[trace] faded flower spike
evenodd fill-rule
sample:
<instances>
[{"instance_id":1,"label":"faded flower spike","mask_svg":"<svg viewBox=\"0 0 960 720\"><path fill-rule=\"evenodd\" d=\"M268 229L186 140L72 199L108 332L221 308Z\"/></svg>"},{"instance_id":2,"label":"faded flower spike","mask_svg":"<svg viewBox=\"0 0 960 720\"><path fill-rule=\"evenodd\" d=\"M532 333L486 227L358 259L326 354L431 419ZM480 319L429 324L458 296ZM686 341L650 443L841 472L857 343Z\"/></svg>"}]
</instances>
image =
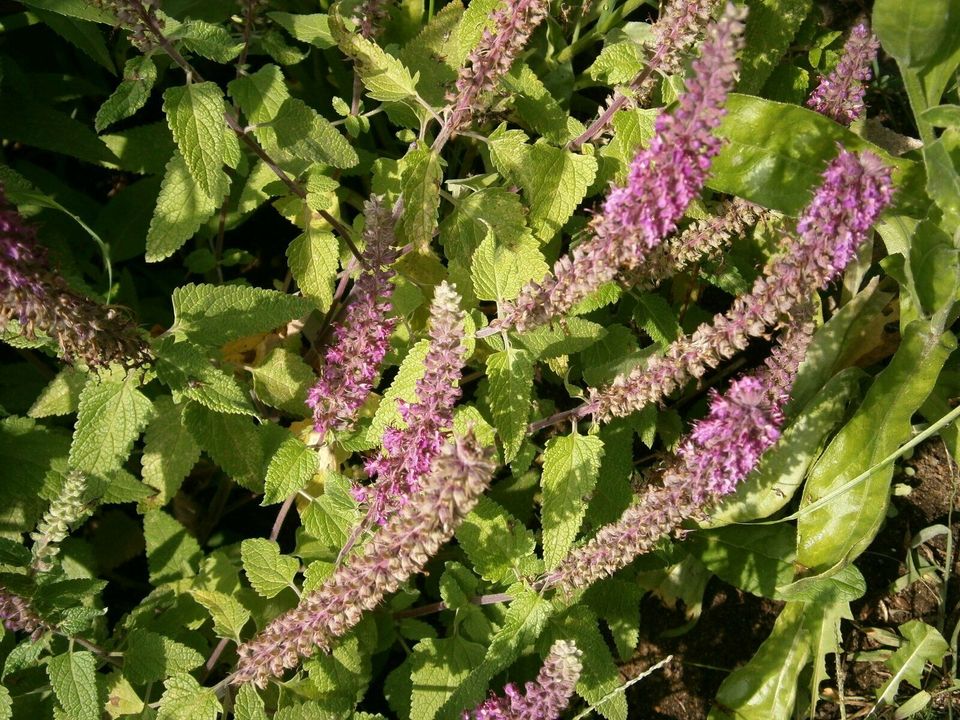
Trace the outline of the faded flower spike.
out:
<instances>
[{"instance_id":1,"label":"faded flower spike","mask_svg":"<svg viewBox=\"0 0 960 720\"><path fill-rule=\"evenodd\" d=\"M114 12L120 26L129 30L131 42L144 53L150 50L155 46L155 35L164 28L164 21L157 16L158 0L94 0L94 4Z\"/></svg>"},{"instance_id":2,"label":"faded flower spike","mask_svg":"<svg viewBox=\"0 0 960 720\"><path fill-rule=\"evenodd\" d=\"M527 682L522 691L512 683L504 687L504 697L493 696L472 711L463 713L462 720L557 720L568 704L582 671L581 652L573 642L558 640L553 644L535 681Z\"/></svg>"},{"instance_id":3,"label":"faded flower spike","mask_svg":"<svg viewBox=\"0 0 960 720\"><path fill-rule=\"evenodd\" d=\"M450 137L469 124L474 112L478 110L479 100L482 94L493 89L501 77L507 73L516 58L526 45L531 34L547 15L549 3L544 0L505 0L505 4L491 15L493 27L485 29L479 43L470 54L460 71L456 83L456 94L450 97L451 105L434 144L434 149L439 151Z\"/></svg>"},{"instance_id":4,"label":"faded flower spike","mask_svg":"<svg viewBox=\"0 0 960 720\"><path fill-rule=\"evenodd\" d=\"M465 359L464 328L465 314L460 308L460 297L453 286L443 282L435 290L430 316L429 347L424 361L425 373L416 385L416 398L414 402L398 401L398 411L406 427L387 429L383 434L383 453L367 461L367 473L377 479L373 485L358 489L358 499L369 502L371 516L381 524L395 508L404 504L418 487L421 478L429 472L434 459L445 442L445 433L452 427L454 406L460 395L458 382Z\"/></svg>"},{"instance_id":5,"label":"faded flower spike","mask_svg":"<svg viewBox=\"0 0 960 720\"><path fill-rule=\"evenodd\" d=\"M492 449L481 447L471 432L465 436L444 444L430 474L421 481L419 491L384 524L348 564L339 566L320 588L304 598L299 606L275 619L256 637L238 649L239 660L233 683L253 682L262 687L272 677L278 677L318 651L329 651L332 642L358 623L364 612L372 610L411 576L422 571L428 560L451 538L456 527L473 508L490 481L494 470Z\"/></svg>"},{"instance_id":6,"label":"faded flower spike","mask_svg":"<svg viewBox=\"0 0 960 720\"><path fill-rule=\"evenodd\" d=\"M71 526L77 523L87 515L89 509L83 498L87 488L86 476L73 470L67 476L59 495L55 498L38 524L35 532L30 535L34 542L32 549L33 559L32 566L38 573L51 569L53 560L59 552L59 544L68 536Z\"/></svg>"},{"instance_id":7,"label":"faded flower spike","mask_svg":"<svg viewBox=\"0 0 960 720\"><path fill-rule=\"evenodd\" d=\"M866 109L863 100L866 89L865 85L871 78L871 65L875 59L879 46L877 39L864 24L858 24L852 30L844 46L841 58L833 71L821 78L818 86L807 101L807 106L843 125L849 125L864 115Z\"/></svg>"},{"instance_id":8,"label":"faded flower spike","mask_svg":"<svg viewBox=\"0 0 960 720\"><path fill-rule=\"evenodd\" d=\"M31 634L32 639L37 639L47 628L46 624L30 607L26 600L10 592L4 588L0 586L0 621L5 629L12 632L23 632Z\"/></svg>"},{"instance_id":9,"label":"faded flower spike","mask_svg":"<svg viewBox=\"0 0 960 720\"><path fill-rule=\"evenodd\" d=\"M601 213L591 226L595 234L555 264L553 276L525 286L513 307L495 328L513 327L522 332L564 314L577 303L621 273L641 267L648 255L676 226L692 200L698 196L707 178L711 160L720 149L721 140L712 134L724 114L723 105L737 74L736 53L740 47L745 12L729 4L722 18L712 26L677 108L657 118L654 136L649 147L640 151L633 160L626 184L610 190Z\"/></svg>"},{"instance_id":10,"label":"faded flower spike","mask_svg":"<svg viewBox=\"0 0 960 720\"><path fill-rule=\"evenodd\" d=\"M867 237L871 227L892 199L891 173L878 157L868 152L859 155L842 150L825 171L822 184L797 223L797 236L786 238L780 253L772 259L749 293L736 299L728 311L717 315L711 323L703 323L693 334L676 340L661 357L656 357L625 375L618 376L607 388L591 391L591 400L579 410L581 415L592 414L601 421L630 414L670 393L692 377L699 377L709 368L745 348L750 338L762 335L770 328L795 316L798 308L806 308L811 293L824 289L840 275Z\"/></svg>"},{"instance_id":11,"label":"faded flower spike","mask_svg":"<svg viewBox=\"0 0 960 720\"><path fill-rule=\"evenodd\" d=\"M149 352L133 323L119 310L101 305L74 292L63 278L50 268L44 248L35 243L35 230L26 224L18 212L9 206L0 186L0 329L5 329L11 320L18 322L20 332L32 338L38 329L58 342L60 355L67 361L81 360L92 367L118 362L128 366L141 364L149 359Z\"/></svg>"},{"instance_id":12,"label":"faded flower spike","mask_svg":"<svg viewBox=\"0 0 960 720\"><path fill-rule=\"evenodd\" d=\"M333 329L333 340L327 350L317 383L310 390L306 404L312 409L316 432L322 437L330 430L346 430L352 427L356 414L373 389L382 361L389 348L389 340L398 320L391 315L393 286L391 280L395 273L389 267L398 256L394 246L394 220L391 212L378 200L371 200L366 205L365 248L363 254L363 267L352 293L354 297L343 318Z\"/></svg>"}]
</instances>

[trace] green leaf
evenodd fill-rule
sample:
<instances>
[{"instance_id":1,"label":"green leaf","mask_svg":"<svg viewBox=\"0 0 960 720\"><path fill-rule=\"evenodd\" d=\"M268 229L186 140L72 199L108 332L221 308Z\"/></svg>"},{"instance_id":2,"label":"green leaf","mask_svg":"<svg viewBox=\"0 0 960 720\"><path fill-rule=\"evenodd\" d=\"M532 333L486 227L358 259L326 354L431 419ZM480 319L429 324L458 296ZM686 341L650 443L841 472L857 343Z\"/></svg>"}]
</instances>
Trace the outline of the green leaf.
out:
<instances>
[{"instance_id":1,"label":"green leaf","mask_svg":"<svg viewBox=\"0 0 960 720\"><path fill-rule=\"evenodd\" d=\"M249 418L214 412L196 403L189 403L183 410L183 421L196 441L215 463L237 483L255 492L261 491L264 451L261 433Z\"/></svg>"},{"instance_id":2,"label":"green leaf","mask_svg":"<svg viewBox=\"0 0 960 720\"><path fill-rule=\"evenodd\" d=\"M212 198L222 186L222 169L227 152L224 124L225 103L222 91L214 82L202 82L165 90L163 107L171 132L190 173L202 190Z\"/></svg>"},{"instance_id":3,"label":"green leaf","mask_svg":"<svg viewBox=\"0 0 960 720\"><path fill-rule=\"evenodd\" d=\"M436 717L440 720L459 720L461 712L477 705L483 698L491 678L508 667L519 655L522 650L536 641L553 611L553 606L534 591L518 586L516 592L511 592L514 598L508 607L503 625L491 640L484 658L470 673L438 711Z\"/></svg>"},{"instance_id":4,"label":"green leaf","mask_svg":"<svg viewBox=\"0 0 960 720\"><path fill-rule=\"evenodd\" d=\"M41 10L37 10L33 12L49 27L60 36L79 49L113 75L116 71L112 57L104 39L101 29L93 23L75 19L68 19L63 16Z\"/></svg>"},{"instance_id":5,"label":"green leaf","mask_svg":"<svg viewBox=\"0 0 960 720\"><path fill-rule=\"evenodd\" d=\"M127 647L124 653L124 673L131 682L138 685L159 681L172 675L188 672L204 664L205 657L195 649L158 633L136 628L127 635Z\"/></svg>"},{"instance_id":6,"label":"green leaf","mask_svg":"<svg viewBox=\"0 0 960 720\"><path fill-rule=\"evenodd\" d=\"M411 717L421 720L433 720L439 710L470 672L475 667L485 658L485 647L458 637L444 639L424 639L417 644L411 656L411 677L412 685L411 708Z\"/></svg>"},{"instance_id":7,"label":"green leaf","mask_svg":"<svg viewBox=\"0 0 960 720\"><path fill-rule=\"evenodd\" d=\"M154 413L151 401L137 389L137 382L133 374L124 378L122 371L116 371L101 377L91 375L80 396L78 415L69 457L72 468L83 473L102 474L119 469L127 457L134 441L152 418Z\"/></svg>"},{"instance_id":8,"label":"green leaf","mask_svg":"<svg viewBox=\"0 0 960 720\"><path fill-rule=\"evenodd\" d=\"M222 181L213 198L204 192L190 173L182 156L177 151L167 164L159 195L146 238L146 262L158 262L173 254L214 214L227 188L226 174L221 174Z\"/></svg>"},{"instance_id":9,"label":"green leaf","mask_svg":"<svg viewBox=\"0 0 960 720\"><path fill-rule=\"evenodd\" d=\"M644 50L640 44L630 38L624 41L606 44L603 48L591 66L586 70L586 74L593 79L607 85L623 84L632 81L645 66Z\"/></svg>"},{"instance_id":10,"label":"green leaf","mask_svg":"<svg viewBox=\"0 0 960 720\"><path fill-rule=\"evenodd\" d=\"M179 490L180 486L199 458L200 448L185 425L183 419L183 405L175 404L171 398L163 396L154 401L156 415L146 429L144 450L141 458L143 482L157 491L155 496L149 500L148 505L162 508Z\"/></svg>"},{"instance_id":11,"label":"green leaf","mask_svg":"<svg viewBox=\"0 0 960 720\"><path fill-rule=\"evenodd\" d=\"M537 360L545 360L566 355L570 355L580 352L603 338L606 332L602 325L576 317L566 318L562 326L541 327L523 334L519 337L520 341L531 353Z\"/></svg>"},{"instance_id":12,"label":"green leaf","mask_svg":"<svg viewBox=\"0 0 960 720\"><path fill-rule=\"evenodd\" d=\"M402 191L403 211L396 228L399 244L411 243L417 249L424 251L429 247L437 227L442 173L439 156L432 151L416 150L408 154L403 161Z\"/></svg>"},{"instance_id":13,"label":"green leaf","mask_svg":"<svg viewBox=\"0 0 960 720\"><path fill-rule=\"evenodd\" d=\"M40 9L58 13L67 17L96 22L116 27L117 22L116 18L109 10L100 8L84 0L24 0L23 4Z\"/></svg>"},{"instance_id":14,"label":"green leaf","mask_svg":"<svg viewBox=\"0 0 960 720\"><path fill-rule=\"evenodd\" d=\"M292 436L285 439L268 465L265 481L265 493L261 505L267 505L281 502L306 486L317 472L319 467L319 459L316 451L306 445L298 438Z\"/></svg>"},{"instance_id":15,"label":"green leaf","mask_svg":"<svg viewBox=\"0 0 960 720\"><path fill-rule=\"evenodd\" d=\"M50 660L46 670L57 699L70 718L77 720L100 720L100 705L97 694L96 673L96 660L93 654L88 652L78 652L55 656Z\"/></svg>"},{"instance_id":16,"label":"green leaf","mask_svg":"<svg viewBox=\"0 0 960 720\"><path fill-rule=\"evenodd\" d=\"M201 56L219 63L228 63L239 55L243 47L243 43L237 41L223 26L201 20L191 19L179 25L175 32L169 34L171 38L179 40L184 47Z\"/></svg>"},{"instance_id":17,"label":"green leaf","mask_svg":"<svg viewBox=\"0 0 960 720\"><path fill-rule=\"evenodd\" d=\"M255 393L261 401L271 406L284 411L295 417L302 418L309 414L306 404L308 390L315 380L314 370L296 353L282 348L274 348L261 365L250 369Z\"/></svg>"},{"instance_id":18,"label":"green leaf","mask_svg":"<svg viewBox=\"0 0 960 720\"><path fill-rule=\"evenodd\" d=\"M173 303L175 321L169 333L187 337L197 344L218 346L230 340L269 331L307 314L311 308L311 304L303 298L271 290L233 285L188 284L173 291Z\"/></svg>"},{"instance_id":19,"label":"green leaf","mask_svg":"<svg viewBox=\"0 0 960 720\"><path fill-rule=\"evenodd\" d=\"M165 683L166 690L161 698L156 720L216 720L222 711L221 705L212 689L202 687L191 675L181 674L169 678Z\"/></svg>"},{"instance_id":20,"label":"green leaf","mask_svg":"<svg viewBox=\"0 0 960 720\"><path fill-rule=\"evenodd\" d=\"M625 661L631 657L636 649L639 641L640 613L640 604L645 591L639 584L614 577L592 586L583 598L588 605L607 625L621 659Z\"/></svg>"},{"instance_id":21,"label":"green leaf","mask_svg":"<svg viewBox=\"0 0 960 720\"><path fill-rule=\"evenodd\" d=\"M163 511L155 510L144 514L144 535L151 582L155 586L184 577L196 575L196 567L202 555L199 545L196 541L179 522Z\"/></svg>"},{"instance_id":22,"label":"green leaf","mask_svg":"<svg viewBox=\"0 0 960 720\"><path fill-rule=\"evenodd\" d=\"M308 162L325 164L338 168L350 168L357 164L359 160L355 150L333 125L301 100L294 98L286 98L271 123L279 147Z\"/></svg>"},{"instance_id":23,"label":"green leaf","mask_svg":"<svg viewBox=\"0 0 960 720\"><path fill-rule=\"evenodd\" d=\"M376 44L347 29L335 5L331 10L329 17L331 34L343 52L354 61L358 72L369 96L373 99L385 102L399 102L417 97L416 83L417 76L411 74L399 59L387 53Z\"/></svg>"},{"instance_id":24,"label":"green leaf","mask_svg":"<svg viewBox=\"0 0 960 720\"><path fill-rule=\"evenodd\" d=\"M79 404L80 394L88 378L87 374L69 366L62 369L41 392L27 413L31 418L41 418L71 414L77 411Z\"/></svg>"},{"instance_id":25,"label":"green leaf","mask_svg":"<svg viewBox=\"0 0 960 720\"><path fill-rule=\"evenodd\" d=\"M252 74L232 81L228 84L228 91L235 102L240 106L248 121L256 126L254 132L258 140L268 147L275 147L277 143L275 131L269 124L279 113L281 107L290 96L281 69L275 65L268 64Z\"/></svg>"},{"instance_id":26,"label":"green leaf","mask_svg":"<svg viewBox=\"0 0 960 720\"><path fill-rule=\"evenodd\" d=\"M873 9L872 28L879 38L885 51L907 67L920 68L936 56L945 42L950 36L960 14L960 7L951 0L928 0L922 3L902 2L895 0L876 0Z\"/></svg>"},{"instance_id":27,"label":"green leaf","mask_svg":"<svg viewBox=\"0 0 960 720\"><path fill-rule=\"evenodd\" d=\"M435 107L443 106L446 101L446 92L456 79L459 65L452 55L456 40L454 36L455 31L464 13L463 6L459 2L447 4L431 18L416 37L405 44L399 54L400 61L413 72L419 75L417 86L421 96Z\"/></svg>"},{"instance_id":28,"label":"green leaf","mask_svg":"<svg viewBox=\"0 0 960 720\"><path fill-rule=\"evenodd\" d=\"M255 591L266 598L272 598L290 586L299 567L299 561L293 557L281 555L279 545L275 542L265 539L255 538L241 541L241 554L244 571Z\"/></svg>"},{"instance_id":29,"label":"green leaf","mask_svg":"<svg viewBox=\"0 0 960 720\"><path fill-rule=\"evenodd\" d=\"M360 519L357 502L351 495L352 485L348 479L334 472L326 472L324 478L324 493L308 505L302 516L303 525L308 534L326 545L334 554L340 550Z\"/></svg>"},{"instance_id":30,"label":"green leaf","mask_svg":"<svg viewBox=\"0 0 960 720\"><path fill-rule=\"evenodd\" d=\"M949 128L952 127L960 127L960 105L950 104L945 104L930 108L921 113L921 119L935 127Z\"/></svg>"},{"instance_id":31,"label":"green leaf","mask_svg":"<svg viewBox=\"0 0 960 720\"><path fill-rule=\"evenodd\" d=\"M456 531L456 538L466 553L475 571L486 580L493 582L511 581L534 552L535 541L532 533L498 504L484 495Z\"/></svg>"},{"instance_id":32,"label":"green leaf","mask_svg":"<svg viewBox=\"0 0 960 720\"><path fill-rule=\"evenodd\" d=\"M796 698L799 675L809 661L811 649L809 635L804 626L804 605L800 603L788 603L778 618L770 635L748 663L730 673L721 685L707 720L766 720L791 717Z\"/></svg>"},{"instance_id":33,"label":"green leaf","mask_svg":"<svg viewBox=\"0 0 960 720\"><path fill-rule=\"evenodd\" d=\"M157 69L150 57L145 55L133 58L124 65L123 79L117 88L98 110L95 120L95 128L99 133L115 122L132 116L146 104L157 77Z\"/></svg>"},{"instance_id":34,"label":"green leaf","mask_svg":"<svg viewBox=\"0 0 960 720\"><path fill-rule=\"evenodd\" d=\"M573 543L586 511L586 499L595 486L603 452L603 443L598 437L574 434L549 440L544 453L541 483L543 494L542 513L544 558L547 569L556 567L567 554Z\"/></svg>"},{"instance_id":35,"label":"green leaf","mask_svg":"<svg viewBox=\"0 0 960 720\"><path fill-rule=\"evenodd\" d=\"M250 612L239 602L229 595L219 592L207 590L192 590L191 595L210 612L214 622L214 632L220 637L230 638L239 642L240 635L244 626L250 618Z\"/></svg>"},{"instance_id":36,"label":"green leaf","mask_svg":"<svg viewBox=\"0 0 960 720\"><path fill-rule=\"evenodd\" d=\"M515 63L513 69L501 78L500 83L509 92L513 94L513 104L522 121L529 127L553 143L561 145L581 133L584 129L582 124L563 110L537 75L530 67L522 63Z\"/></svg>"},{"instance_id":37,"label":"green leaf","mask_svg":"<svg viewBox=\"0 0 960 720\"><path fill-rule=\"evenodd\" d=\"M598 165L595 157L577 154L542 143L530 146L524 144L509 146L516 141L510 136L499 131L491 137L491 145L501 158L498 168L510 180L517 183L523 190L530 206L529 223L540 242L548 242L569 219L586 194L596 175Z\"/></svg>"},{"instance_id":38,"label":"green leaf","mask_svg":"<svg viewBox=\"0 0 960 720\"><path fill-rule=\"evenodd\" d=\"M864 481L835 498L827 505L811 512L803 510L806 506L825 496L872 467L910 438L912 416L930 393L945 361L957 343L951 335L942 336L926 322L916 321L907 328L900 347L888 365L877 377L857 413L837 435L811 470L800 506L797 562L815 572L822 572L841 562L849 562L868 546L885 518L893 469L892 464L877 470Z\"/></svg>"},{"instance_id":39,"label":"green leaf","mask_svg":"<svg viewBox=\"0 0 960 720\"><path fill-rule=\"evenodd\" d=\"M777 587L792 580L794 572L792 561L795 550L795 534L792 526L781 524L751 527L737 526L717 530L695 533L688 542L691 553L712 572L729 584L758 596L772 598L776 596Z\"/></svg>"},{"instance_id":40,"label":"green leaf","mask_svg":"<svg viewBox=\"0 0 960 720\"><path fill-rule=\"evenodd\" d=\"M424 360L429 349L429 339L419 341L408 350L390 386L385 393L377 409L368 434L369 441L379 443L384 430L390 426L396 425L402 422L397 407L397 401L415 402L416 398L416 384L423 376L425 372Z\"/></svg>"},{"instance_id":41,"label":"green leaf","mask_svg":"<svg viewBox=\"0 0 960 720\"><path fill-rule=\"evenodd\" d=\"M739 196L769 208L795 215L807 204L814 188L820 184L822 172L828 160L836 156L838 143L851 151L871 150L895 169L894 178L899 184L907 179L906 173L915 173L915 164L895 158L824 116L805 108L738 94L730 94L726 105L727 113L716 133L727 141L712 163L708 186L715 190Z\"/></svg>"},{"instance_id":42,"label":"green leaf","mask_svg":"<svg viewBox=\"0 0 960 720\"><path fill-rule=\"evenodd\" d=\"M236 696L234 708L235 720L269 720L265 708L263 700L251 684L243 684L240 688Z\"/></svg>"},{"instance_id":43,"label":"green leaf","mask_svg":"<svg viewBox=\"0 0 960 720\"><path fill-rule=\"evenodd\" d=\"M471 262L471 276L476 296L482 300L495 300L499 302L515 299L526 284L531 281L541 281L550 270L535 239L528 236L512 245L496 241L493 232L489 232L474 253Z\"/></svg>"},{"instance_id":44,"label":"green leaf","mask_svg":"<svg viewBox=\"0 0 960 720\"><path fill-rule=\"evenodd\" d=\"M290 270L304 296L314 301L320 311L325 312L330 306L333 296L333 282L337 273L339 261L338 242L332 233L309 229L292 241L288 247L286 255Z\"/></svg>"},{"instance_id":45,"label":"green leaf","mask_svg":"<svg viewBox=\"0 0 960 720\"><path fill-rule=\"evenodd\" d=\"M157 354L156 368L159 379L170 388L175 402L180 403L189 398L215 411L224 413L254 415L255 411L246 392L233 376L214 366L199 347L188 342L175 342L170 338L165 338L156 348Z\"/></svg>"},{"instance_id":46,"label":"green leaf","mask_svg":"<svg viewBox=\"0 0 960 720\"><path fill-rule=\"evenodd\" d=\"M327 15L322 13L306 14L293 14L285 12L268 12L267 16L282 27L297 40L311 44L322 49L333 47L336 43L330 31Z\"/></svg>"},{"instance_id":47,"label":"green leaf","mask_svg":"<svg viewBox=\"0 0 960 720\"><path fill-rule=\"evenodd\" d=\"M639 298L636 312L638 321L648 335L658 344L664 346L668 345L679 337L682 333L677 314L666 300L659 295L651 293L644 293Z\"/></svg>"},{"instance_id":48,"label":"green leaf","mask_svg":"<svg viewBox=\"0 0 960 720\"><path fill-rule=\"evenodd\" d=\"M486 365L489 387L487 398L491 408L494 422L504 447L504 463L511 462L519 450L526 433L526 426L530 411L530 399L533 388L533 364L529 353L522 349L511 348L488 356Z\"/></svg>"},{"instance_id":49,"label":"green leaf","mask_svg":"<svg viewBox=\"0 0 960 720\"><path fill-rule=\"evenodd\" d=\"M892 674L890 678L878 692L878 704L888 704L894 702L901 683L905 681L916 688L922 689L923 683L922 676L928 662L939 666L950 649L949 645L936 629L919 620L911 620L900 626L899 631L905 641L900 647L886 662Z\"/></svg>"},{"instance_id":50,"label":"green leaf","mask_svg":"<svg viewBox=\"0 0 960 720\"><path fill-rule=\"evenodd\" d=\"M744 48L740 55L740 80L737 86L738 91L747 94L755 94L759 92L790 46L796 34L812 7L812 0L747 0L749 11L746 26Z\"/></svg>"},{"instance_id":51,"label":"green leaf","mask_svg":"<svg viewBox=\"0 0 960 720\"><path fill-rule=\"evenodd\" d=\"M105 709L108 716L113 720L119 717L141 714L145 707L144 703L128 680L118 671L109 675L106 682L107 690L107 697Z\"/></svg>"}]
</instances>

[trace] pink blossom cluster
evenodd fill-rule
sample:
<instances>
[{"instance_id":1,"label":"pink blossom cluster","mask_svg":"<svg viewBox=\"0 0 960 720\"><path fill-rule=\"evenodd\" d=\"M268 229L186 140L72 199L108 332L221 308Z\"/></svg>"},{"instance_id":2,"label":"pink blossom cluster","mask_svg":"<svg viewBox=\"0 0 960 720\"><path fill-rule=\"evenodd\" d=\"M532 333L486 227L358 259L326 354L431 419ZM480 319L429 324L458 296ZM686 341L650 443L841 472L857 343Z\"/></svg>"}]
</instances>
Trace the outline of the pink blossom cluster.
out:
<instances>
[{"instance_id":1,"label":"pink blossom cluster","mask_svg":"<svg viewBox=\"0 0 960 720\"><path fill-rule=\"evenodd\" d=\"M844 46L841 58L835 68L827 75L821 77L818 86L807 101L809 107L843 125L848 125L863 116L865 109L863 99L865 92L865 85L871 78L871 64L875 59L880 44L865 24L858 24L852 30Z\"/></svg>"}]
</instances>

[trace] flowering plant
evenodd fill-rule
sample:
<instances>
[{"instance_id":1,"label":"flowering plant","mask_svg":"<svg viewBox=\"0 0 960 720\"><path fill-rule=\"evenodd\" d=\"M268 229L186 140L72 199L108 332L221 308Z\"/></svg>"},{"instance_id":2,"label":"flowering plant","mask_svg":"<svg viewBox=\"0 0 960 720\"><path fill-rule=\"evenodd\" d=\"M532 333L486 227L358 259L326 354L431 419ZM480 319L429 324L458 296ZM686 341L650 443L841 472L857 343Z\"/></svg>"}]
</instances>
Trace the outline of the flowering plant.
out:
<instances>
[{"instance_id":1,"label":"flowering plant","mask_svg":"<svg viewBox=\"0 0 960 720\"><path fill-rule=\"evenodd\" d=\"M642 681L671 660L643 650L666 630L693 633L711 582L770 602L777 620L700 700L712 720L785 718L844 701L840 669L852 606L869 588L858 564L889 514L896 458L935 433L958 458L956 327L960 295L960 100L954 75L960 62L960 8L954 0L877 0L863 16L799 0L618 0L609 3L488 0L434 2L259 0L23 0L0 4L0 467L0 719L298 720L302 718L472 720L648 717ZM906 712L939 702L924 669L942 665L950 629L942 612L939 626L908 627L873 710ZM640 614L641 603L684 608L686 627L656 627Z\"/></svg>"}]
</instances>

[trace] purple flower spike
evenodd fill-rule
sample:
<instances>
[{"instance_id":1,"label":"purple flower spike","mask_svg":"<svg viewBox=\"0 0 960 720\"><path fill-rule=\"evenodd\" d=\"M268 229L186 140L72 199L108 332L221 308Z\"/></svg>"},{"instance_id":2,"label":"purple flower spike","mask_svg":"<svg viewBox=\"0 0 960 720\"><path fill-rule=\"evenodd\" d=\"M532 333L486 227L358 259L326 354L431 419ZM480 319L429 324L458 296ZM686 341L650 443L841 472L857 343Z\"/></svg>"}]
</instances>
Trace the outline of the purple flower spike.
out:
<instances>
[{"instance_id":1,"label":"purple flower spike","mask_svg":"<svg viewBox=\"0 0 960 720\"><path fill-rule=\"evenodd\" d=\"M703 488L710 495L722 495L732 492L739 481L755 467L761 455L779 439L783 416L780 408L771 402L770 392L758 378L747 376L734 381L723 396L711 390L710 412L707 417L697 422L687 440L678 450L678 454L684 463L692 485Z\"/></svg>"},{"instance_id":2,"label":"purple flower spike","mask_svg":"<svg viewBox=\"0 0 960 720\"><path fill-rule=\"evenodd\" d=\"M239 662L232 679L234 683L253 682L263 688L271 677L278 677L318 651L327 652L335 639L341 637L360 621L364 613L377 607L385 596L395 591L411 576L422 571L427 562L452 535L464 517L472 510L487 487L494 471L491 448L481 448L471 432L443 446L431 474L423 480L419 492L384 524L358 554L342 565L316 590L303 598L299 606L276 618L259 635L238 648Z\"/></svg>"},{"instance_id":3,"label":"purple flower spike","mask_svg":"<svg viewBox=\"0 0 960 720\"><path fill-rule=\"evenodd\" d=\"M892 200L893 190L890 171L876 155L866 152L859 155L842 150L826 168L821 186L797 223L797 236L786 239L779 255L772 259L749 293L736 299L731 308L670 345L663 356L651 358L647 363L617 378L605 389L591 391L591 401L580 410L582 415L591 414L601 420L627 415L661 399L691 378L700 377L709 368L745 348L751 337L760 337L771 327L796 317L798 310L808 307L811 293L824 289L840 275L867 237L871 227Z\"/></svg>"},{"instance_id":4,"label":"purple flower spike","mask_svg":"<svg viewBox=\"0 0 960 720\"><path fill-rule=\"evenodd\" d=\"M323 437L329 429L346 430L353 426L357 412L372 391L383 359L389 348L389 339L398 320L391 315L392 278L395 274L389 267L395 259L393 216L377 199L367 202L366 209L365 247L363 255L364 266L353 290L354 300L348 307L344 318L333 329L334 341L327 350L317 383L309 392L307 405L312 409L316 431Z\"/></svg>"},{"instance_id":5,"label":"purple flower spike","mask_svg":"<svg viewBox=\"0 0 960 720\"><path fill-rule=\"evenodd\" d=\"M710 28L699 59L693 65L694 72L675 110L657 117L655 135L649 147L640 151L633 161L627 183L609 192L601 214L593 223L594 235L556 263L552 277L526 286L495 328L513 327L522 332L562 315L605 283L644 264L650 250L658 246L666 235L673 231L690 203L700 192L707 177L711 159L719 150L722 141L712 134L724 114L723 103L734 82L737 70L736 54L742 43L744 10L728 5L722 18Z\"/></svg>"},{"instance_id":6,"label":"purple flower spike","mask_svg":"<svg viewBox=\"0 0 960 720\"><path fill-rule=\"evenodd\" d=\"M478 45L470 54L460 71L456 84L456 93L449 96L450 106L433 148L438 152L450 137L467 126L478 107L481 95L494 88L499 79L509 71L511 66L528 41L531 34L547 15L549 4L546 0L506 0L506 4L492 14L493 29L485 29Z\"/></svg>"},{"instance_id":7,"label":"purple flower spike","mask_svg":"<svg viewBox=\"0 0 960 720\"><path fill-rule=\"evenodd\" d=\"M12 632L21 632L30 633L33 639L37 639L48 627L44 621L32 610L26 600L0 587L0 621L5 629Z\"/></svg>"},{"instance_id":8,"label":"purple flower spike","mask_svg":"<svg viewBox=\"0 0 960 720\"><path fill-rule=\"evenodd\" d=\"M841 58L834 70L821 78L818 86L807 101L807 106L839 123L847 126L864 115L865 107L863 100L865 92L865 85L871 78L871 65L875 59L880 43L864 24L859 24L853 28L844 46Z\"/></svg>"},{"instance_id":9,"label":"purple flower spike","mask_svg":"<svg viewBox=\"0 0 960 720\"><path fill-rule=\"evenodd\" d=\"M116 361L128 366L140 365L150 359L149 350L132 322L118 309L101 305L73 291L64 278L51 268L44 248L35 241L35 230L24 221L17 211L10 207L0 185L0 330L6 329L10 320L18 321L20 332L33 339L38 329L58 342L60 357L69 362L81 360L91 367L104 366Z\"/></svg>"},{"instance_id":10,"label":"purple flower spike","mask_svg":"<svg viewBox=\"0 0 960 720\"><path fill-rule=\"evenodd\" d=\"M525 684L523 693L515 684L505 685L503 697L493 696L472 711L463 713L462 720L557 720L568 704L582 671L581 652L573 642L558 640L553 644L536 680Z\"/></svg>"},{"instance_id":11,"label":"purple flower spike","mask_svg":"<svg viewBox=\"0 0 960 720\"><path fill-rule=\"evenodd\" d=\"M431 342L425 359L425 374L416 384L416 402L398 401L398 411L405 424L404 428L388 428L383 436L383 452L366 463L368 475L377 477L375 484L358 490L358 499L369 502L371 516L382 524L392 511L406 503L419 486L420 479L429 473L434 459L445 441L445 433L452 427L454 406L460 395L458 381L465 358L466 346L463 341L465 314L460 308L460 298L453 286L443 282L436 288L431 309L429 337Z\"/></svg>"}]
</instances>

